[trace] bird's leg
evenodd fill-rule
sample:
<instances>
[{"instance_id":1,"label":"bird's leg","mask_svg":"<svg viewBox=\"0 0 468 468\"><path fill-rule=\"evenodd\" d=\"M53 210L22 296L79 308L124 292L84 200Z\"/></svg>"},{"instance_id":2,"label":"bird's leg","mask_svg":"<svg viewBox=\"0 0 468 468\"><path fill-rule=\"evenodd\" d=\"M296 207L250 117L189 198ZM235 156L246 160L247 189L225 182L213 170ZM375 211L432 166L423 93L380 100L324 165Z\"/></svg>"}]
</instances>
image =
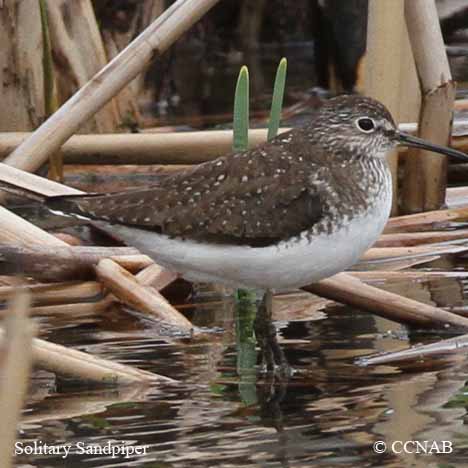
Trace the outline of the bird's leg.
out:
<instances>
[{"instance_id":1,"label":"bird's leg","mask_svg":"<svg viewBox=\"0 0 468 468\"><path fill-rule=\"evenodd\" d=\"M268 372L275 372L276 366L280 366L282 371L287 371L288 365L284 353L277 341L276 328L272 321L272 303L273 295L271 290L267 290L264 294L262 299L258 302L256 318L254 324L255 334L262 353L263 364Z\"/></svg>"}]
</instances>

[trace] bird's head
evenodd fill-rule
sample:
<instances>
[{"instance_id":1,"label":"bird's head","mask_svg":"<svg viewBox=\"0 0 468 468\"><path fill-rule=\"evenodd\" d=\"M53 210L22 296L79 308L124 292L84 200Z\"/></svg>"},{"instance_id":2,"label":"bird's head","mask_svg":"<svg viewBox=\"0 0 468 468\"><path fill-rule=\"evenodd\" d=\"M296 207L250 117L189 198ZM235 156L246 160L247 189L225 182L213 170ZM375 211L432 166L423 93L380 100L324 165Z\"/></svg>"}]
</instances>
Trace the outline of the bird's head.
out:
<instances>
[{"instance_id":1,"label":"bird's head","mask_svg":"<svg viewBox=\"0 0 468 468\"><path fill-rule=\"evenodd\" d=\"M468 155L456 150L447 147L443 147L399 131L388 109L380 102L372 98L355 95L344 95L328 100L318 112L314 122L315 136L321 144L333 153L343 156L347 155L351 158L371 157L384 158L390 150L398 146L414 147L449 156L468 162Z\"/></svg>"}]
</instances>

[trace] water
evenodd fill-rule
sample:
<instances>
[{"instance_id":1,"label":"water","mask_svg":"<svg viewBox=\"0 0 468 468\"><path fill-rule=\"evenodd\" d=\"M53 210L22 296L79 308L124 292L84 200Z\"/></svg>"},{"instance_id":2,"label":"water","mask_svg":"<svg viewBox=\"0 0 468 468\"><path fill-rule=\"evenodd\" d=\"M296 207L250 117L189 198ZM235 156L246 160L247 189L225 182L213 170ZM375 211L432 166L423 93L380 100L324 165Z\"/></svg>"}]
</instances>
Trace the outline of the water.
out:
<instances>
[{"instance_id":1,"label":"water","mask_svg":"<svg viewBox=\"0 0 468 468\"><path fill-rule=\"evenodd\" d=\"M163 386L98 389L77 386L72 382L64 382L45 372L35 373L20 435L20 451L36 442L36 453L47 445L71 444L75 452L62 459L63 454L16 455L16 463L37 466L91 466L212 467L392 466L432 466L458 464L467 455L467 441L464 429L467 400L468 359L462 354L443 359L427 360L400 367L392 365L365 367L356 365L356 358L377 352L401 350L412 344L445 338L444 334L413 332L386 320L304 294L282 296L275 301L275 315L280 333L280 342L295 373L289 380L273 382L251 368L239 369L236 341L236 316L232 301L202 290L190 315L196 325L210 326L213 331L196 340L162 338L157 336L149 323L137 319L114 307L103 316L42 318L42 336L54 342L72 345L87 352L175 378L180 384ZM464 285L462 280L442 278L428 282L391 282L387 288L440 306L465 305ZM377 441L401 441L452 441L454 453L431 455L376 454L371 446ZM99 453L79 453L93 448L93 444L129 450L139 448L141 454L127 459Z\"/></svg>"}]
</instances>

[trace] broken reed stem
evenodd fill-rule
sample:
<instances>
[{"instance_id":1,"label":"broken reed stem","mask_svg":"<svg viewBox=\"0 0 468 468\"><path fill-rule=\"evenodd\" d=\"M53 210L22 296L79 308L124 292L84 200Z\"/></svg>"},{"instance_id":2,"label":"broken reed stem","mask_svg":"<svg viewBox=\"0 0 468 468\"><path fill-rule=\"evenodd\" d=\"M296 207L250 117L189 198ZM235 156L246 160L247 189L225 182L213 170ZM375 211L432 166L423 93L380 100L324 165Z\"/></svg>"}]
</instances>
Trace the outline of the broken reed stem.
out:
<instances>
[{"instance_id":1,"label":"broken reed stem","mask_svg":"<svg viewBox=\"0 0 468 468\"><path fill-rule=\"evenodd\" d=\"M393 247L371 248L369 249L361 256L360 261L365 262L376 260L414 257L426 255L437 255L459 253L468 250L468 246L460 245L453 243L446 245L426 245L410 247Z\"/></svg>"},{"instance_id":2,"label":"broken reed stem","mask_svg":"<svg viewBox=\"0 0 468 468\"><path fill-rule=\"evenodd\" d=\"M138 253L139 254L123 255L115 255L109 256L109 259L121 267L124 268L132 273L137 272L154 264L152 259L146 255Z\"/></svg>"},{"instance_id":3,"label":"broken reed stem","mask_svg":"<svg viewBox=\"0 0 468 468\"><path fill-rule=\"evenodd\" d=\"M422 256L409 258L400 258L388 259L383 261L360 262L355 265L356 271L365 271L369 270L378 271L401 271L410 268L423 265L441 258L441 255L430 255L426 256Z\"/></svg>"},{"instance_id":4,"label":"broken reed stem","mask_svg":"<svg viewBox=\"0 0 468 468\"><path fill-rule=\"evenodd\" d=\"M173 379L122 364L114 362L79 351L55 344L36 338L34 338L32 344L32 357L34 365L63 376L67 376L101 384L113 384L126 385L138 383L174 382ZM0 330L0 346L3 346L5 342L5 334L3 330Z\"/></svg>"},{"instance_id":5,"label":"broken reed stem","mask_svg":"<svg viewBox=\"0 0 468 468\"><path fill-rule=\"evenodd\" d=\"M46 197L60 195L75 195L84 194L84 192L62 184L57 183L45 178L35 175L5 164L0 162L0 182L6 183L7 188L10 185L16 187L21 188L39 195ZM0 189L2 188L0 184Z\"/></svg>"},{"instance_id":6,"label":"broken reed stem","mask_svg":"<svg viewBox=\"0 0 468 468\"><path fill-rule=\"evenodd\" d=\"M402 94L400 89L402 57L406 55L405 48L408 44L404 41L406 33L404 19L404 1L397 0L388 2L377 0L368 0L367 46L364 73L364 90L365 94L377 99L384 103L388 108L396 121L400 121L400 103ZM387 157L392 175L393 191L392 214L397 214L398 210L398 152L395 150Z\"/></svg>"},{"instance_id":7,"label":"broken reed stem","mask_svg":"<svg viewBox=\"0 0 468 468\"><path fill-rule=\"evenodd\" d=\"M109 258L124 268L132 272L136 272L155 264L148 256L140 254L134 247L99 247L60 245L55 246L32 244L27 246L19 245L17 240L14 244L0 245L0 274L14 274L20 272L41 281L62 281L84 279L91 279L95 277L94 267L104 258Z\"/></svg>"},{"instance_id":8,"label":"broken reed stem","mask_svg":"<svg viewBox=\"0 0 468 468\"><path fill-rule=\"evenodd\" d=\"M452 146L457 149L464 152L468 152L468 136L464 135L459 135L461 136L452 136L452 142L451 146ZM453 126L456 127L456 121Z\"/></svg>"},{"instance_id":9,"label":"broken reed stem","mask_svg":"<svg viewBox=\"0 0 468 468\"><path fill-rule=\"evenodd\" d=\"M425 358L431 358L438 357L460 353L466 354L466 350L468 346L468 334L425 345L417 345L402 351L392 352L361 358L359 361L361 365L365 366L386 364L407 361L420 361Z\"/></svg>"},{"instance_id":10,"label":"broken reed stem","mask_svg":"<svg viewBox=\"0 0 468 468\"><path fill-rule=\"evenodd\" d=\"M102 294L102 284L93 281L87 282L70 282L50 284L40 284L22 285L22 289L26 290L33 295L33 301L35 305L52 304L57 304L74 301L91 299ZM0 286L0 300L4 300L12 296L19 287L13 286Z\"/></svg>"},{"instance_id":11,"label":"broken reed stem","mask_svg":"<svg viewBox=\"0 0 468 468\"><path fill-rule=\"evenodd\" d=\"M33 424L42 426L46 426L49 421L69 421L73 418L78 418L83 419L88 415L92 417L97 414L104 412L110 407L119 404L133 404L140 402L148 401L154 393L154 388L149 385L128 385L124 386L120 386L117 391L84 391L55 393L53 397L53 405L46 405L39 410L28 413L23 416L22 422L24 425ZM40 395L41 400L46 400L49 395ZM35 405L40 405L37 401Z\"/></svg>"},{"instance_id":12,"label":"broken reed stem","mask_svg":"<svg viewBox=\"0 0 468 468\"><path fill-rule=\"evenodd\" d=\"M103 259L98 264L96 268L96 272L100 280L109 290L114 295L123 302L153 318L176 327L184 333L191 333L193 326L184 316L170 305L164 297L160 295L158 291L150 286L143 286L138 282L136 278L123 268L117 265L109 259Z\"/></svg>"},{"instance_id":13,"label":"broken reed stem","mask_svg":"<svg viewBox=\"0 0 468 468\"><path fill-rule=\"evenodd\" d=\"M419 119L419 136L425 139L444 146L449 144L451 133L451 126L455 96L455 84L452 79L436 7L434 0L413 0L405 2L405 17L422 92L422 104ZM406 214L439 209L445 202L447 158L422 150L413 148L406 159L402 189L402 211Z\"/></svg>"},{"instance_id":14,"label":"broken reed stem","mask_svg":"<svg viewBox=\"0 0 468 468\"><path fill-rule=\"evenodd\" d=\"M32 340L31 326L26 323L25 309L30 300L25 288L17 288L9 320L14 319L15 323L15 333L20 333L20 339L17 343L10 335L12 327L8 324L6 333L0 329L0 347L6 346L12 357L7 361L1 384L1 391L0 408L3 420L2 431L12 427L16 428L16 424L9 424L11 411L19 405L15 405L22 396L21 387L17 382L16 375L24 375L23 359L28 359L28 349L35 365L60 375L72 377L103 384L118 384L125 385L139 383L151 383L156 381L169 382L176 382L169 378L97 357L75 350L70 349L35 338ZM0 444L6 440L3 431L0 438ZM29 349L27 343L24 339L29 339ZM0 453L10 453L3 449Z\"/></svg>"},{"instance_id":15,"label":"broken reed stem","mask_svg":"<svg viewBox=\"0 0 468 468\"><path fill-rule=\"evenodd\" d=\"M5 163L28 171L35 171L46 161L50 154L56 153L64 142L79 129L81 125L113 97L117 95L120 90L137 76L154 57L160 55L211 8L216 4L219 0L177 0L103 69L98 73L57 111L48 119L25 141L11 154L6 158Z\"/></svg>"},{"instance_id":16,"label":"broken reed stem","mask_svg":"<svg viewBox=\"0 0 468 468\"><path fill-rule=\"evenodd\" d=\"M31 245L38 244L51 247L57 246L65 247L68 245L54 236L46 232L11 212L2 206L0 206L0 243L2 244Z\"/></svg>"},{"instance_id":17,"label":"broken reed stem","mask_svg":"<svg viewBox=\"0 0 468 468\"><path fill-rule=\"evenodd\" d=\"M24 290L14 295L9 309L5 325L6 330L3 335L2 351L4 355L0 383L0 413L2 417L2 423L0 427L0 466L5 467L13 466L14 445L17 435L17 428L27 391L32 360L32 343L35 333L35 327L28 316L30 297Z\"/></svg>"},{"instance_id":18,"label":"broken reed stem","mask_svg":"<svg viewBox=\"0 0 468 468\"><path fill-rule=\"evenodd\" d=\"M428 281L434 279L464 279L468 277L468 272L454 271L418 271L414 270L410 271L392 271L394 270L386 271L381 270L379 271L358 271L348 272L349 275L357 278L365 282L410 281Z\"/></svg>"},{"instance_id":19,"label":"broken reed stem","mask_svg":"<svg viewBox=\"0 0 468 468\"><path fill-rule=\"evenodd\" d=\"M382 234L376 242L373 247L379 248L390 247L390 248L397 247L402 247L417 246L423 244L429 244L450 241L460 239L468 239L468 229L458 229L460 230L444 231L430 231L424 232L404 233Z\"/></svg>"},{"instance_id":20,"label":"broken reed stem","mask_svg":"<svg viewBox=\"0 0 468 468\"><path fill-rule=\"evenodd\" d=\"M159 292L178 278L177 274L158 265L153 263L142 270L135 275L137 280L141 285L154 287ZM119 265L123 266L122 264Z\"/></svg>"},{"instance_id":21,"label":"broken reed stem","mask_svg":"<svg viewBox=\"0 0 468 468\"><path fill-rule=\"evenodd\" d=\"M461 186L459 187L451 187L447 189L446 200L447 208L460 208L468 206L468 186Z\"/></svg>"},{"instance_id":22,"label":"broken reed stem","mask_svg":"<svg viewBox=\"0 0 468 468\"><path fill-rule=\"evenodd\" d=\"M59 304L52 303L33 307L31 309L31 316L57 316L64 315L75 318L82 316L96 315L105 311L115 302L115 298L110 295L108 295L100 300L92 302L63 303Z\"/></svg>"},{"instance_id":23,"label":"broken reed stem","mask_svg":"<svg viewBox=\"0 0 468 468\"><path fill-rule=\"evenodd\" d=\"M31 316L64 314L68 315L91 314L99 313L111 305L117 299L111 295L102 296L104 291L102 284L96 281L78 282L70 282L47 284L36 284L22 285L22 289L29 291L32 295L34 305L31 309ZM139 284L152 287L159 291L163 289L177 278L177 275L153 263L142 270L135 276ZM14 295L18 288L17 286L0 286L0 300L6 300Z\"/></svg>"},{"instance_id":24,"label":"broken reed stem","mask_svg":"<svg viewBox=\"0 0 468 468\"><path fill-rule=\"evenodd\" d=\"M125 385L139 383L150 383L158 381L169 382L175 382L172 379L94 356L45 341L33 337L33 328L27 319L26 312L29 305L29 295L24 288L17 288L13 301L7 323L6 332L0 329L0 347L7 350L7 356L0 384L0 409L3 423L0 430L0 454L11 453L5 448L14 446L10 443L12 434L7 431L12 431L16 438L16 420L21 408L21 403L26 390L27 378L30 366L27 360L31 357L35 365L60 375L68 376L102 384L118 384Z\"/></svg>"},{"instance_id":25,"label":"broken reed stem","mask_svg":"<svg viewBox=\"0 0 468 468\"><path fill-rule=\"evenodd\" d=\"M428 229L432 227L441 225L456 221L466 221L468 218L468 207L463 207L444 210L440 210L432 211L410 215L406 215L392 218L388 221L383 233L412 232L424 229Z\"/></svg>"},{"instance_id":26,"label":"broken reed stem","mask_svg":"<svg viewBox=\"0 0 468 468\"><path fill-rule=\"evenodd\" d=\"M91 279L95 277L94 267L104 258L110 258L123 267L133 272L138 271L154 263L148 256L140 254L136 249L129 247L97 247L60 245L46 246L32 243L28 246L18 245L18 240L14 244L0 245L0 270L1 274L9 274L22 273L31 276L40 281L61 281L85 279Z\"/></svg>"},{"instance_id":27,"label":"broken reed stem","mask_svg":"<svg viewBox=\"0 0 468 468\"><path fill-rule=\"evenodd\" d=\"M452 327L458 329L468 329L468 319L435 307L403 297L399 295L365 284L357 278L345 273L342 273L303 288L302 289L328 299L347 304L400 323L416 325L422 327Z\"/></svg>"}]
</instances>

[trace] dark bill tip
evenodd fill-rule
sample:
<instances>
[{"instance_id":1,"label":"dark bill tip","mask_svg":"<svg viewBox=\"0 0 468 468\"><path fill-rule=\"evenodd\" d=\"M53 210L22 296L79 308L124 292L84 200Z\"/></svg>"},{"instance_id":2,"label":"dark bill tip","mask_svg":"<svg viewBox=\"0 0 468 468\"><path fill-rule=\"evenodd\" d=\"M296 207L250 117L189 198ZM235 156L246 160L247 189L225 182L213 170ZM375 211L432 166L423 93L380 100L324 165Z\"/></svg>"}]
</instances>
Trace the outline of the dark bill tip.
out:
<instances>
[{"instance_id":1,"label":"dark bill tip","mask_svg":"<svg viewBox=\"0 0 468 468\"><path fill-rule=\"evenodd\" d=\"M400 145L410 147L418 148L437 153L453 157L464 162L468 162L468 155L464 153L451 148L438 145L419 138L402 132L397 132L397 139Z\"/></svg>"}]
</instances>

